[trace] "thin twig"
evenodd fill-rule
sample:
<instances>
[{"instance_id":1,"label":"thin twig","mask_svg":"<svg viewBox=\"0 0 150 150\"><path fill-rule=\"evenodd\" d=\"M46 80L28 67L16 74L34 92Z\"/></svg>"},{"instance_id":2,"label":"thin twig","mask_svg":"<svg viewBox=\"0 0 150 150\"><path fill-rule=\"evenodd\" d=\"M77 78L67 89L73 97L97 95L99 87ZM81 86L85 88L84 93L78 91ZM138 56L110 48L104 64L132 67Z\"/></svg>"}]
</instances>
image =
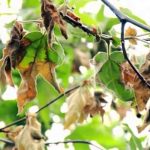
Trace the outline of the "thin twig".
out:
<instances>
[{"instance_id":1,"label":"thin twig","mask_svg":"<svg viewBox=\"0 0 150 150\"><path fill-rule=\"evenodd\" d=\"M131 67L137 75L142 82L147 85L148 88L150 88L150 85L139 72L132 63L129 59L126 51L125 44L125 40L124 33L125 25L128 21L129 22L135 25L136 26L141 28L150 32L150 27L149 27L134 20L128 17L123 14L117 9L107 0L101 0L103 3L107 5L118 18L120 20L121 24L121 40L122 50L125 58L128 62Z\"/></svg>"},{"instance_id":2,"label":"thin twig","mask_svg":"<svg viewBox=\"0 0 150 150\"><path fill-rule=\"evenodd\" d=\"M101 148L89 141L83 140L69 140L65 141L53 142L47 142L45 145L57 144L55 145L59 144L63 144L61 143L66 144L70 143L77 144L86 144L91 145L100 150L103 150Z\"/></svg>"},{"instance_id":3,"label":"thin twig","mask_svg":"<svg viewBox=\"0 0 150 150\"><path fill-rule=\"evenodd\" d=\"M54 144L56 145L64 143L63 144L73 143L74 144L87 144L92 146L100 150L102 150L102 148L101 148L89 141L83 140L68 140L64 141L52 142L46 142L45 145L48 146ZM9 140L5 139L0 139L0 142L7 143L5 144L15 145L15 143Z\"/></svg>"},{"instance_id":4,"label":"thin twig","mask_svg":"<svg viewBox=\"0 0 150 150\"><path fill-rule=\"evenodd\" d=\"M64 20L68 23L72 25L73 27L77 27L84 31L86 33L90 35L91 35L95 36L97 40L101 39L108 40L112 40L114 39L110 36L103 34L98 34L98 33L93 31L93 29L88 28L88 27L80 22L75 20L69 16L68 15L64 15L61 11L60 14L62 16L63 20Z\"/></svg>"},{"instance_id":5,"label":"thin twig","mask_svg":"<svg viewBox=\"0 0 150 150\"><path fill-rule=\"evenodd\" d=\"M147 39L141 39L137 37L139 36L127 36L129 37L125 37L124 40L128 40L133 39L140 41L149 45L150 45L150 44Z\"/></svg>"},{"instance_id":6,"label":"thin twig","mask_svg":"<svg viewBox=\"0 0 150 150\"><path fill-rule=\"evenodd\" d=\"M11 141L6 139L0 139L0 143L1 142L8 144L13 145L15 144Z\"/></svg>"},{"instance_id":7,"label":"thin twig","mask_svg":"<svg viewBox=\"0 0 150 150\"><path fill-rule=\"evenodd\" d=\"M134 39L142 42L148 45L150 45L150 43L143 39L142 39L135 37L136 38L132 38Z\"/></svg>"},{"instance_id":8,"label":"thin twig","mask_svg":"<svg viewBox=\"0 0 150 150\"><path fill-rule=\"evenodd\" d=\"M74 90L80 87L81 86L77 86L61 94L56 98L52 100L39 109L36 113L38 113L47 107L55 102L59 99L68 94Z\"/></svg>"},{"instance_id":9,"label":"thin twig","mask_svg":"<svg viewBox=\"0 0 150 150\"><path fill-rule=\"evenodd\" d=\"M26 120L26 117L24 117L11 123L2 128L0 128L0 132L6 132L8 131L3 130L17 124L18 123L22 122Z\"/></svg>"},{"instance_id":10,"label":"thin twig","mask_svg":"<svg viewBox=\"0 0 150 150\"><path fill-rule=\"evenodd\" d=\"M57 97L49 102L39 109L36 113L38 113L50 105L54 103L64 96L68 94L74 90L80 87L81 86L77 86L73 88L68 90L65 92L61 94ZM24 117L20 119L9 124L2 128L0 128L0 132L8 132L3 129L5 129L12 126L17 124L18 123L22 122L26 120L26 117Z\"/></svg>"},{"instance_id":11,"label":"thin twig","mask_svg":"<svg viewBox=\"0 0 150 150\"><path fill-rule=\"evenodd\" d=\"M149 87L150 89L150 86L145 79L139 72L131 62L128 57L126 51L125 45L124 34L124 30L126 22L122 22L121 25L121 38L122 50L125 58L128 62L129 64L137 75L138 75L139 79L142 79L140 80L148 86L146 87Z\"/></svg>"}]
</instances>

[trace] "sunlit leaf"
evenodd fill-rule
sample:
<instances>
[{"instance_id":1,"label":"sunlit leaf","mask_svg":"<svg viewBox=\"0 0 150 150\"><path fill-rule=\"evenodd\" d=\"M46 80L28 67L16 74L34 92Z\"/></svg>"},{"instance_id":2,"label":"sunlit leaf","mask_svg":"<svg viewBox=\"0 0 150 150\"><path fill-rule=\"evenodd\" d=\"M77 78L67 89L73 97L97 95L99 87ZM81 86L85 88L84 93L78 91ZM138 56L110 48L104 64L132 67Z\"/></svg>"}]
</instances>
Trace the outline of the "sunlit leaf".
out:
<instances>
[{"instance_id":1,"label":"sunlit leaf","mask_svg":"<svg viewBox=\"0 0 150 150\"><path fill-rule=\"evenodd\" d=\"M124 55L120 52L113 52L110 56L109 58L102 67L99 72L98 75L99 78L105 86L116 94L120 99L124 101L128 101L133 100L134 96L133 91L126 88L121 81L121 76L120 63L124 61L123 56Z\"/></svg>"},{"instance_id":2,"label":"sunlit leaf","mask_svg":"<svg viewBox=\"0 0 150 150\"><path fill-rule=\"evenodd\" d=\"M106 149L116 147L121 149L123 150L127 149L125 147L125 139L123 139L123 137L118 138L111 134L111 133L113 126L111 126L107 127L102 124L101 123L97 117L94 117L91 122L81 126L77 127L67 138L68 139L73 139L73 140L77 139L95 141L99 144L106 148ZM74 145L76 149L77 150L78 150L80 145ZM89 132L90 132L93 134L89 134ZM105 139L109 139L109 143L108 140ZM88 150L87 146L86 149ZM88 132L86 131L90 131Z\"/></svg>"},{"instance_id":3,"label":"sunlit leaf","mask_svg":"<svg viewBox=\"0 0 150 150\"><path fill-rule=\"evenodd\" d=\"M130 141L132 148L135 147L139 149L139 150L143 150L141 142L134 134L130 128L127 124L124 124L126 128L130 133L132 135Z\"/></svg>"}]
</instances>

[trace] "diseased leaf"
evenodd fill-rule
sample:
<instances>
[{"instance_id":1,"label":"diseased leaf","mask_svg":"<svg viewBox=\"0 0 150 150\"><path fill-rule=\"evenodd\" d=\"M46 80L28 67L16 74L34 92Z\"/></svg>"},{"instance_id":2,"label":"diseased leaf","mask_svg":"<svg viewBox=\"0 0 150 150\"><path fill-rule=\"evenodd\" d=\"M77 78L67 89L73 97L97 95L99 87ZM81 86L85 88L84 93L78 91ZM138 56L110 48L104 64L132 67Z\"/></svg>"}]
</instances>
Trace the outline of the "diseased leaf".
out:
<instances>
[{"instance_id":1,"label":"diseased leaf","mask_svg":"<svg viewBox=\"0 0 150 150\"><path fill-rule=\"evenodd\" d=\"M49 44L51 44L52 36L52 32L55 24L57 24L59 27L61 32L65 39L67 39L68 38L66 30L66 26L61 17L60 16L59 12L52 2L51 0L42 0L41 3L41 15L43 19L44 25L48 33L48 40Z\"/></svg>"},{"instance_id":2,"label":"diseased leaf","mask_svg":"<svg viewBox=\"0 0 150 150\"><path fill-rule=\"evenodd\" d=\"M25 52L24 58L22 60L18 65L17 68L19 69L22 79L21 85L20 86L18 90L18 106L19 112L22 112L24 105L31 100L36 97L36 88L35 83L37 75L41 75L59 91L60 91L59 85L57 83L55 77L55 65L61 62L60 59L61 57L63 60L63 55L59 56L58 50L54 50L56 49L53 46L50 50L47 45L47 41L46 36L39 32L33 32L24 36L24 39L30 41L31 44L24 50ZM63 50L59 50L62 54L63 52ZM61 47L59 46L58 46L59 48Z\"/></svg>"},{"instance_id":3,"label":"diseased leaf","mask_svg":"<svg viewBox=\"0 0 150 150\"><path fill-rule=\"evenodd\" d=\"M24 127L19 133L14 140L15 141L15 145L17 149L18 150L44 150L44 140L43 140L44 138L42 134L41 133L41 125L36 118L36 114L34 114L28 113L27 117L26 124Z\"/></svg>"},{"instance_id":4,"label":"diseased leaf","mask_svg":"<svg viewBox=\"0 0 150 150\"><path fill-rule=\"evenodd\" d=\"M84 85L82 86L74 92L67 98L68 110L68 111L65 116L64 128L69 128L70 126L71 125L79 122L80 123L81 123L86 119L88 115L93 116L97 114L100 114L103 118L103 115L105 112L102 106L101 105L102 101L104 102L103 94L102 93L96 94L94 96L94 93L90 91L90 87L88 85Z\"/></svg>"},{"instance_id":5,"label":"diseased leaf","mask_svg":"<svg viewBox=\"0 0 150 150\"><path fill-rule=\"evenodd\" d=\"M141 111L144 109L150 96L150 91L149 89L138 77L128 63L124 63L121 65L122 71L122 82L129 87L132 87L134 89L136 101L137 103L138 110ZM148 53L146 60L146 62L141 66L140 71L140 72L147 81L149 81L149 72L150 74L149 67L150 69L149 64L150 66L149 59L149 55Z\"/></svg>"},{"instance_id":6,"label":"diseased leaf","mask_svg":"<svg viewBox=\"0 0 150 150\"><path fill-rule=\"evenodd\" d=\"M125 32L125 36L128 37L132 38L128 40L130 41L129 42L134 45L137 45L137 43L136 39L133 38L137 35L137 33L136 29L132 28L133 27L128 27L128 28Z\"/></svg>"},{"instance_id":7,"label":"diseased leaf","mask_svg":"<svg viewBox=\"0 0 150 150\"><path fill-rule=\"evenodd\" d=\"M126 88L121 81L121 73L120 66L121 62L125 61L124 60L123 55L121 52L113 52L109 57L109 58L104 64L101 68L98 74L99 79L100 79L105 86L116 94L116 96L118 96L121 100L126 101L132 101L134 97L133 91L129 89Z\"/></svg>"},{"instance_id":8,"label":"diseased leaf","mask_svg":"<svg viewBox=\"0 0 150 150\"><path fill-rule=\"evenodd\" d=\"M3 50L3 56L1 60L0 61L0 85L1 93L6 84L8 84L12 86L14 85L13 82L11 72L12 67L15 68L18 63L19 63L22 58L24 54L24 50L23 52L24 47L28 45L29 43L26 41L22 40L22 36L23 37L25 33L23 29L23 27L20 23L16 21L13 27L10 35L10 39L8 43L4 49Z\"/></svg>"}]
</instances>

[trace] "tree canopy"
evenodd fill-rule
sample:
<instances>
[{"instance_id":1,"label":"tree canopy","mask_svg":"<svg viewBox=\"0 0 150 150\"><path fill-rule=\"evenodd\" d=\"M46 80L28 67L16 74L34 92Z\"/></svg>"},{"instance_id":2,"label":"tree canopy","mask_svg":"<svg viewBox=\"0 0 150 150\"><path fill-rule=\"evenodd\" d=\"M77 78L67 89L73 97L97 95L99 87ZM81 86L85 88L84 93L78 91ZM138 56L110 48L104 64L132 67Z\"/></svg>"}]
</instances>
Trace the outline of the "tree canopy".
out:
<instances>
[{"instance_id":1,"label":"tree canopy","mask_svg":"<svg viewBox=\"0 0 150 150\"><path fill-rule=\"evenodd\" d=\"M137 149L141 150L150 148L149 135L150 108L149 107L150 88L149 77L150 73L149 52L149 42L150 28L145 20L132 13L132 10L123 7L117 8L109 0L93 1L88 0L76 1L72 0L66 1L60 0L22 1L18 2L18 10L11 11L13 0L4 1L7 12L1 12L0 16L3 26L0 30L6 31L4 36L0 40L0 53L1 57L0 62L0 149L7 150L27 150L62 149L88 150L101 149L119 149L123 150L128 149L132 150ZM113 12L114 16L107 15L106 7ZM13 90L14 97L10 91ZM97 5L99 6L97 10L95 9ZM8 21L3 20L8 17Z\"/></svg>"}]
</instances>

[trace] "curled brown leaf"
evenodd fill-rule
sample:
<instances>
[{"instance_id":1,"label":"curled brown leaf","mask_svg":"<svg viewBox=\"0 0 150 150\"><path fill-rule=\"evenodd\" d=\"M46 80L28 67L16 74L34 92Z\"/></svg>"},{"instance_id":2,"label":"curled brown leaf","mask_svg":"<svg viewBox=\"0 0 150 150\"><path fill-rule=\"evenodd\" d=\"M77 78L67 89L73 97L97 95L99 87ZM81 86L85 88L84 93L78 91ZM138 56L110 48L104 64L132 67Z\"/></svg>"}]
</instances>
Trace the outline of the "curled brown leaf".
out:
<instances>
[{"instance_id":1,"label":"curled brown leaf","mask_svg":"<svg viewBox=\"0 0 150 150\"><path fill-rule=\"evenodd\" d=\"M39 75L41 75L49 82L60 92L61 92L61 90L59 86L56 81L55 74L55 65L53 63L49 62L41 62L37 61L35 62L27 67L28 68L23 68L19 66L17 67L20 71L20 72L22 79L20 86L17 93L18 112L19 113L21 113L22 112L24 107L26 103L34 99L36 95L36 87L35 83L36 81L36 77Z\"/></svg>"},{"instance_id":2,"label":"curled brown leaf","mask_svg":"<svg viewBox=\"0 0 150 150\"><path fill-rule=\"evenodd\" d=\"M26 125L24 127L19 133L15 139L15 143L16 147L17 150L44 150L44 138L42 134L41 133L41 125L37 119L36 116L36 114L32 113L28 113L27 116Z\"/></svg>"},{"instance_id":3,"label":"curled brown leaf","mask_svg":"<svg viewBox=\"0 0 150 150\"><path fill-rule=\"evenodd\" d=\"M150 91L148 87L141 81L135 73L127 62L126 62L121 65L121 74L122 82L126 85L133 88L135 92L135 96L137 104L138 110L141 111L144 109L145 109L147 102L149 99L150 95ZM147 58L144 64L141 66L140 71L140 72L147 81L149 82L150 72L149 67L150 69L150 63L148 58L149 54L148 54Z\"/></svg>"},{"instance_id":4,"label":"curled brown leaf","mask_svg":"<svg viewBox=\"0 0 150 150\"><path fill-rule=\"evenodd\" d=\"M48 33L48 36L49 44L51 44L52 35L53 27L54 29L54 24L57 24L59 27L61 32L65 39L67 39L68 38L66 30L66 26L61 17L58 10L57 9L54 5L51 0L42 0L41 3L41 15L43 19L44 25Z\"/></svg>"},{"instance_id":5,"label":"curled brown leaf","mask_svg":"<svg viewBox=\"0 0 150 150\"><path fill-rule=\"evenodd\" d=\"M68 128L73 124L78 123L82 123L89 115L91 116L95 116L93 115L99 114L103 117L105 111L104 110L102 106L101 105L102 100L104 103L104 99L102 97L97 99L94 95L95 94L91 91L89 86L85 85L84 85L82 86L74 92L67 98L68 110L68 111L65 116L64 128Z\"/></svg>"}]
</instances>

